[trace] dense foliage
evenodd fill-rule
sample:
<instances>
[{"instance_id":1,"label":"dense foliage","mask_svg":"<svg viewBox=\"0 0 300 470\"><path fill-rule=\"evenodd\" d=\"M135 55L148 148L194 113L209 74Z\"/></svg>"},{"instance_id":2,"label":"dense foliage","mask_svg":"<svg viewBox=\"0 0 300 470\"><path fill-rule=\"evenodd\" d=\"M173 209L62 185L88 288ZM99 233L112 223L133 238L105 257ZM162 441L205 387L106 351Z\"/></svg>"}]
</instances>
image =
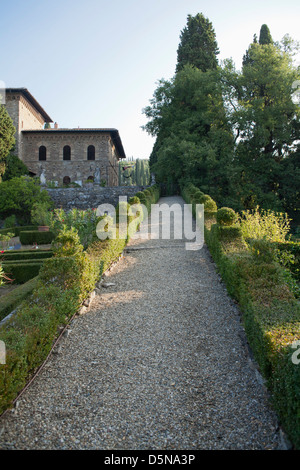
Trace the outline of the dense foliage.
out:
<instances>
[{"instance_id":1,"label":"dense foliage","mask_svg":"<svg viewBox=\"0 0 300 470\"><path fill-rule=\"evenodd\" d=\"M5 106L0 103L0 183L5 172L6 166L6 160L9 153L15 143L15 139L14 136L16 131L12 120L7 112Z\"/></svg>"},{"instance_id":2,"label":"dense foliage","mask_svg":"<svg viewBox=\"0 0 300 470\"><path fill-rule=\"evenodd\" d=\"M150 182L150 177L149 164L148 160L142 159L130 160L124 160L119 162L119 186L147 186Z\"/></svg>"},{"instance_id":3,"label":"dense foliage","mask_svg":"<svg viewBox=\"0 0 300 470\"><path fill-rule=\"evenodd\" d=\"M22 177L14 178L4 181L0 184L0 217L4 219L9 216L15 215L19 221L26 222L30 222L31 218L31 211L33 208L34 204L38 202L47 204L47 206L51 208L52 202L46 190L41 189L39 182L32 178L24 176Z\"/></svg>"},{"instance_id":4,"label":"dense foliage","mask_svg":"<svg viewBox=\"0 0 300 470\"><path fill-rule=\"evenodd\" d=\"M143 128L156 139L150 158L150 170L155 173L157 181L174 187L191 182L213 197L217 203L238 210L253 209L258 205L264 208L289 213L294 225L299 224L300 152L300 107L295 97L295 85L300 78L300 72L293 62L297 44L287 34L280 43L274 41L267 25L262 25L258 41L255 35L244 56L242 68L239 72L231 59L219 64L217 60L217 44L211 23L201 15L189 16L181 36L176 73L170 80L160 79L149 105L143 110L149 122Z\"/></svg>"},{"instance_id":5,"label":"dense foliage","mask_svg":"<svg viewBox=\"0 0 300 470\"><path fill-rule=\"evenodd\" d=\"M205 240L230 295L239 302L242 313L242 319L250 346L271 393L271 399L283 427L296 449L300 448L300 370L298 362L293 362L294 344L300 341L300 315L299 302L300 290L296 280L299 275L296 269L291 269L287 261L291 261L291 254L299 263L300 245L286 241L288 222L285 218L274 213L256 210L239 219L230 208L224 207L215 212L214 217L205 215ZM191 203L196 188L186 184L181 190L186 202Z\"/></svg>"}]
</instances>

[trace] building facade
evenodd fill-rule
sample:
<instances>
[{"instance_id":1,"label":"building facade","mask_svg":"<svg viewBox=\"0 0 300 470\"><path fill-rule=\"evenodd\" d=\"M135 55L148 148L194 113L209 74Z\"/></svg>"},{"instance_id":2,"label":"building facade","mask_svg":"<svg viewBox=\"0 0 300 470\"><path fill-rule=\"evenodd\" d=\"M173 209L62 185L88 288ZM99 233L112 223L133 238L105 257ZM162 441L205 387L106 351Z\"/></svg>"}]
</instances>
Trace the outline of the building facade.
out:
<instances>
[{"instance_id":1,"label":"building facade","mask_svg":"<svg viewBox=\"0 0 300 470\"><path fill-rule=\"evenodd\" d=\"M75 182L81 185L85 180L92 180L96 183L108 186L118 186L118 161L126 157L118 130L113 128L77 129L60 129L55 122L54 128L45 128L45 124L49 124L53 121L26 88L12 89L6 89L6 108L13 121L16 131L16 147L15 152L28 168L32 175L40 176L42 182L50 181L60 185Z\"/></svg>"}]
</instances>

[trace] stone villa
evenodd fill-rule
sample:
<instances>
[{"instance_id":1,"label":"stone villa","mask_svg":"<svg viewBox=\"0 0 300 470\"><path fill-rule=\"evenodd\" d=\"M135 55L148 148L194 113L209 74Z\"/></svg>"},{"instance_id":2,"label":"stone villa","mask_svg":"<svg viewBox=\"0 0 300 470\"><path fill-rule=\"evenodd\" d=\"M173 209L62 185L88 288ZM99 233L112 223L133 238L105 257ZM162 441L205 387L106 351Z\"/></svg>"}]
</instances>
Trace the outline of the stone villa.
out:
<instances>
[{"instance_id":1,"label":"stone villa","mask_svg":"<svg viewBox=\"0 0 300 470\"><path fill-rule=\"evenodd\" d=\"M118 130L113 128L60 129L56 122L53 128L44 128L53 121L41 106L26 88L7 88L6 93L6 108L16 128L16 145L15 152L26 165L33 176L39 176L42 181L50 181L67 184L73 182L81 183L91 178L97 183L104 183L108 186L118 186L118 161L126 157Z\"/></svg>"}]
</instances>

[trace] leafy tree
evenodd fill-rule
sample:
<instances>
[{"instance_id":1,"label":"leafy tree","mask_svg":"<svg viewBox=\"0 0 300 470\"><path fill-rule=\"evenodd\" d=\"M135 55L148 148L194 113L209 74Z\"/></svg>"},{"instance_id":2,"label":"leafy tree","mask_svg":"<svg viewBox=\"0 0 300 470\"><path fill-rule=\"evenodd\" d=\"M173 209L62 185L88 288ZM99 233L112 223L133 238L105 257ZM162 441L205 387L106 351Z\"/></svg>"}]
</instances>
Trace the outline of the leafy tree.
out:
<instances>
[{"instance_id":1,"label":"leafy tree","mask_svg":"<svg viewBox=\"0 0 300 470\"><path fill-rule=\"evenodd\" d=\"M193 65L204 72L211 69L216 69L218 64L217 55L219 52L215 34L212 24L204 15L199 13L195 16L188 15L187 20L187 24L181 33L180 38L180 43L177 52L177 61L176 72L180 71L188 64Z\"/></svg>"},{"instance_id":2,"label":"leafy tree","mask_svg":"<svg viewBox=\"0 0 300 470\"><path fill-rule=\"evenodd\" d=\"M4 106L0 102L0 182L5 171L6 165L6 160L9 152L15 143L15 139L14 137L16 130L13 124L13 122L6 110Z\"/></svg>"},{"instance_id":3,"label":"leafy tree","mask_svg":"<svg viewBox=\"0 0 300 470\"><path fill-rule=\"evenodd\" d=\"M149 107L145 108L144 112L149 119L145 129L157 137L151 157L151 169L156 175L156 181L161 182L171 181L175 184L182 184L186 179L211 189L211 194L220 193L225 189L226 169L232 149L233 142L231 130L227 124L220 84L218 70L212 70L204 72L190 65L186 65L171 81L160 82Z\"/></svg>"},{"instance_id":4,"label":"leafy tree","mask_svg":"<svg viewBox=\"0 0 300 470\"><path fill-rule=\"evenodd\" d=\"M41 189L39 182L29 177L24 176L17 178L13 178L9 180L5 181L0 184L0 217L4 219L14 213L18 219L26 222L30 222L31 216L31 211L35 203L39 202L42 203L47 203L48 207L51 207L52 203L49 195L47 191Z\"/></svg>"},{"instance_id":5,"label":"leafy tree","mask_svg":"<svg viewBox=\"0 0 300 470\"><path fill-rule=\"evenodd\" d=\"M29 174L29 171L27 167L17 156L13 154L9 154L7 157L6 163L6 167L5 172L3 176L3 181L5 181L11 179L15 177L18 177Z\"/></svg>"},{"instance_id":6,"label":"leafy tree","mask_svg":"<svg viewBox=\"0 0 300 470\"><path fill-rule=\"evenodd\" d=\"M258 204L270 209L284 210L288 207L283 186L282 172L291 167L287 162L293 153L300 136L300 128L299 124L300 108L292 101L292 91L293 83L299 79L299 72L292 62L291 48L285 50L274 43L261 44L252 42L247 52L247 60L244 60L241 73L236 71L231 61L225 62L222 72L223 95L226 103L227 116L235 135L236 145L233 162L233 174L231 179L237 196L244 207L253 208Z\"/></svg>"}]
</instances>

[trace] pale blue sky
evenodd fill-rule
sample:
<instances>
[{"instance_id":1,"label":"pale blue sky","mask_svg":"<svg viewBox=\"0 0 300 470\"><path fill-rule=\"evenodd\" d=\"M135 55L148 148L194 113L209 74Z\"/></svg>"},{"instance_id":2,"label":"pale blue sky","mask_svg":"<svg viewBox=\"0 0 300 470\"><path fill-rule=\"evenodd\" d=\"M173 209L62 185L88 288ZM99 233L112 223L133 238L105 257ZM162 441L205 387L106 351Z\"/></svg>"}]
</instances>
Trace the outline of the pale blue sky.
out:
<instances>
[{"instance_id":1,"label":"pale blue sky","mask_svg":"<svg viewBox=\"0 0 300 470\"><path fill-rule=\"evenodd\" d=\"M258 36L261 25L266 23L269 27L274 40L280 40L287 33L300 42L300 2L295 0L280 1L274 0L257 1L219 0L202 1L196 0L109 0L49 0L45 1L31 0L0 0L0 33L1 45L0 79L9 87L26 87L60 127L113 127L119 130L127 157L149 158L154 140L139 128L146 122L142 110L149 102L160 78L170 79L174 74L177 58L177 49L180 39L180 33L186 24L187 14L203 13L211 21L215 30L220 52L219 59L232 57L239 69L242 58L255 32Z\"/></svg>"}]
</instances>

